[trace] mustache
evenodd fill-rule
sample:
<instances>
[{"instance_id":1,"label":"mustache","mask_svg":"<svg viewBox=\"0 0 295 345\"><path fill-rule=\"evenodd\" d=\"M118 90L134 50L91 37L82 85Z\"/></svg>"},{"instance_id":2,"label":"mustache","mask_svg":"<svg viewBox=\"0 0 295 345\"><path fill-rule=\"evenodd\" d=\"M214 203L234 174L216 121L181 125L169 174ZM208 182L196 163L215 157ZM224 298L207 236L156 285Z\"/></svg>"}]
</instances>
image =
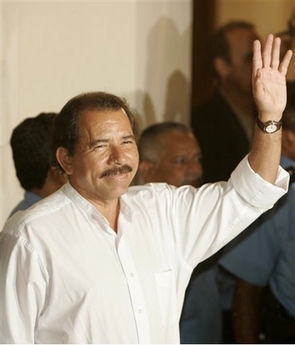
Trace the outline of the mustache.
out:
<instances>
[{"instance_id":1,"label":"mustache","mask_svg":"<svg viewBox=\"0 0 295 345\"><path fill-rule=\"evenodd\" d=\"M198 175L200 176L193 176L189 178L186 178L182 183L182 185L191 185L196 188L198 188L202 185L204 184L204 180L202 176Z\"/></svg>"},{"instance_id":2,"label":"mustache","mask_svg":"<svg viewBox=\"0 0 295 345\"><path fill-rule=\"evenodd\" d=\"M204 180L203 177L200 177L196 180L195 181L193 185L194 187L198 188L204 184Z\"/></svg>"},{"instance_id":3,"label":"mustache","mask_svg":"<svg viewBox=\"0 0 295 345\"><path fill-rule=\"evenodd\" d=\"M101 173L100 178L111 176L114 176L122 174L131 172L132 170L132 168L128 165L124 165L122 166L113 168L106 170L105 171Z\"/></svg>"}]
</instances>

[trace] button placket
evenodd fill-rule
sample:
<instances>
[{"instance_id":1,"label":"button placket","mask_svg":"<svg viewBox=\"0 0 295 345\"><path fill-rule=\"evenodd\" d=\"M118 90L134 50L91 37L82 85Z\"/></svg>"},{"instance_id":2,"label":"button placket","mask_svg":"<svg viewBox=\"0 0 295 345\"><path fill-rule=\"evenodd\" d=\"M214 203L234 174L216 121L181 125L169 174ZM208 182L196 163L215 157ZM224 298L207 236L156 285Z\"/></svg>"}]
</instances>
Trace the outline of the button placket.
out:
<instances>
[{"instance_id":1,"label":"button placket","mask_svg":"<svg viewBox=\"0 0 295 345\"><path fill-rule=\"evenodd\" d=\"M118 255L126 277L126 279L130 293L130 296L135 318L139 339L139 343L150 343L150 338L149 323L146 306L142 287L138 278L133 260L132 255L128 246L125 242L123 238L121 238L118 247Z\"/></svg>"}]
</instances>

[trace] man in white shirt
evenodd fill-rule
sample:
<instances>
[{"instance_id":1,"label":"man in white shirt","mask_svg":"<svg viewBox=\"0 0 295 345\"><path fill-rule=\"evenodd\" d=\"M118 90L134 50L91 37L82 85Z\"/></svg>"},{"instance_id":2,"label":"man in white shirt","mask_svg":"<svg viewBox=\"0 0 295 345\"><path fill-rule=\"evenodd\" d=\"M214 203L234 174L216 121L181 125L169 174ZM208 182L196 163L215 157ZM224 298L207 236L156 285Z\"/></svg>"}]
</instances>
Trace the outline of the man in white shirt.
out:
<instances>
[{"instance_id":1,"label":"man in white shirt","mask_svg":"<svg viewBox=\"0 0 295 345\"><path fill-rule=\"evenodd\" d=\"M281 140L280 120L286 103L285 77L292 53L288 52L280 64L279 60L280 42L270 34L262 53L259 41L254 42L253 79L254 94L259 111L260 122L255 131L251 153L239 164L228 182L205 185L198 189L188 186L176 188L161 183L128 188L137 170L138 154L136 143L136 122L130 109L122 99L110 94L99 92L80 95L70 100L63 108L57 118L54 139L56 163L69 177L69 182L57 192L39 202L29 210L17 213L8 220L1 235L1 331L3 343L179 343L179 321L185 289L195 266L221 248L276 202L287 191L288 174L279 167Z\"/></svg>"}]
</instances>

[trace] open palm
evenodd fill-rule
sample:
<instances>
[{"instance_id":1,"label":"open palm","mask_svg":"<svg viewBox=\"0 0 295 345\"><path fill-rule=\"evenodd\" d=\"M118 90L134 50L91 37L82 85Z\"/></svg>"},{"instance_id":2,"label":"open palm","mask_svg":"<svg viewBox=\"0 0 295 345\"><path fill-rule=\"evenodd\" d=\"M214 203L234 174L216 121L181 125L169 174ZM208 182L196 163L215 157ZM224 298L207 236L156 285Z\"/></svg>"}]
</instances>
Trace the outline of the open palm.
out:
<instances>
[{"instance_id":1,"label":"open palm","mask_svg":"<svg viewBox=\"0 0 295 345\"><path fill-rule=\"evenodd\" d=\"M261 46L260 41L256 40L253 46L254 50L253 63L253 68L252 81L254 98L260 113L262 121L273 120L280 120L281 115L285 108L286 104L286 74L292 55L292 51L290 50L286 53L281 62L280 61L280 48L281 42L280 38L276 38L272 35L268 35L264 48L261 53Z\"/></svg>"}]
</instances>

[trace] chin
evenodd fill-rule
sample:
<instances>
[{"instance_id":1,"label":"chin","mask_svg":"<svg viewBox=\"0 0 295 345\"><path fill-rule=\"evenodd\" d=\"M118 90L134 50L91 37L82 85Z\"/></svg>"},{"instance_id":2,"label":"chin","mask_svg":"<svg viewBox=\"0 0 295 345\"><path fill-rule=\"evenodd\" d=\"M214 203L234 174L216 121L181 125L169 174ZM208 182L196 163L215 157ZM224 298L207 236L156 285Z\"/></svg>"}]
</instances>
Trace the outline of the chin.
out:
<instances>
[{"instance_id":1,"label":"chin","mask_svg":"<svg viewBox=\"0 0 295 345\"><path fill-rule=\"evenodd\" d=\"M200 180L193 180L195 181L191 181L186 184L188 184L196 188L199 188L202 184Z\"/></svg>"}]
</instances>

